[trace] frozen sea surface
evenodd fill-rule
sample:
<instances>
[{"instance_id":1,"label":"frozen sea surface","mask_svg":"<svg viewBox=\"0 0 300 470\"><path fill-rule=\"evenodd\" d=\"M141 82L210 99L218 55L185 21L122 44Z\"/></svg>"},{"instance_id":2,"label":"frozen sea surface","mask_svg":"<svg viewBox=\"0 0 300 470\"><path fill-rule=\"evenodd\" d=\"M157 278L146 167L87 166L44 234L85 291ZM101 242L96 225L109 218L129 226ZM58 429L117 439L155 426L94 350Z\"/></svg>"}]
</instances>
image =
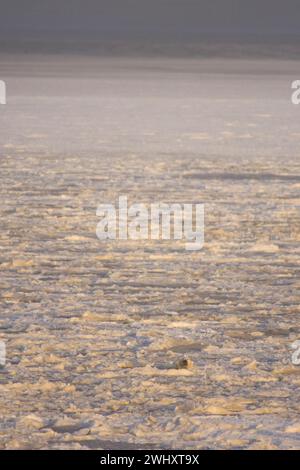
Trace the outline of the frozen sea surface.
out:
<instances>
[{"instance_id":1,"label":"frozen sea surface","mask_svg":"<svg viewBox=\"0 0 300 470\"><path fill-rule=\"evenodd\" d=\"M300 108L291 104L291 82L299 77L299 62L270 60L120 58L0 54L0 72L7 85L7 106L0 106L0 175L1 209L0 269L1 283L0 340L6 341L7 363L0 371L0 444L2 448L300 448L300 366L292 365L292 343L299 338L300 202ZM122 241L100 242L96 237L96 207L102 202L114 203L120 194L126 194L131 202L206 203L205 246L201 252L187 252L182 241ZM177 367L184 356L192 361L189 368Z\"/></svg>"}]
</instances>

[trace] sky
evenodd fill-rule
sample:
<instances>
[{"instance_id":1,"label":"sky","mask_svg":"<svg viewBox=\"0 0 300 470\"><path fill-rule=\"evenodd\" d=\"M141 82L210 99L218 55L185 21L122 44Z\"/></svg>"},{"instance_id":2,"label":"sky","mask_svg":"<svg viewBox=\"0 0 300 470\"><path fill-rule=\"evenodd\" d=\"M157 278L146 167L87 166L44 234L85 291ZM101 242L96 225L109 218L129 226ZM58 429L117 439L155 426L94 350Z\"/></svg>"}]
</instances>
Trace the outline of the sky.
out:
<instances>
[{"instance_id":1,"label":"sky","mask_svg":"<svg viewBox=\"0 0 300 470\"><path fill-rule=\"evenodd\" d=\"M203 33L221 34L226 33L253 33L274 34L290 33L294 34L300 31L300 0L1 0L0 9L0 37L25 37L36 34L55 37L61 35L80 38L91 35L101 38L109 38L122 39L139 37L153 40L157 37L176 38L190 37Z\"/></svg>"}]
</instances>

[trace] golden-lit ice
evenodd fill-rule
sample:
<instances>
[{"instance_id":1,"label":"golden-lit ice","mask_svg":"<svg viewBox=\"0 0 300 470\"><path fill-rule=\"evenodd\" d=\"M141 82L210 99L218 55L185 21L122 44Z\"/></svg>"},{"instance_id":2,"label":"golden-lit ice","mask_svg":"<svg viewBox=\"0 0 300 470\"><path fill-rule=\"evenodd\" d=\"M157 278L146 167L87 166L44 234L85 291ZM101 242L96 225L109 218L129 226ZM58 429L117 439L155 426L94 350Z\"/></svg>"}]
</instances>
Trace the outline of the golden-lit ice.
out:
<instances>
[{"instance_id":1,"label":"golden-lit ice","mask_svg":"<svg viewBox=\"0 0 300 470\"><path fill-rule=\"evenodd\" d=\"M299 113L289 102L289 94L282 91L290 82L289 70L293 73L297 64L281 63L240 65L240 73L230 73L230 65L196 61L162 61L82 59L82 66L49 58L49 63L19 61L17 68L14 56L2 58L8 86L8 105L0 110L1 136L0 182L1 206L0 276L1 290L0 339L7 343L7 364L0 372L0 444L2 448L100 449L169 448L300 448L300 408L299 403L300 367L291 363L292 343L299 338L300 200ZM205 246L201 252L187 252L182 241L122 241L100 242L95 235L97 204L115 202L120 194L126 194L131 202L206 203Z\"/></svg>"}]
</instances>

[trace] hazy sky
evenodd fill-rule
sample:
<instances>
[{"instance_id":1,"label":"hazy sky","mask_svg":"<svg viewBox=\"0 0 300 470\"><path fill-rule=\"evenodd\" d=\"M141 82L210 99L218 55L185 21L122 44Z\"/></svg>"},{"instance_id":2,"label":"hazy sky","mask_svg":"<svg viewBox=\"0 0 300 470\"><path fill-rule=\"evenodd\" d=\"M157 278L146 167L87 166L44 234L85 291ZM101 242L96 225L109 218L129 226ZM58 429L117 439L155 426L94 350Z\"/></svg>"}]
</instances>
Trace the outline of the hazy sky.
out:
<instances>
[{"instance_id":1,"label":"hazy sky","mask_svg":"<svg viewBox=\"0 0 300 470\"><path fill-rule=\"evenodd\" d=\"M26 36L37 33L52 34L63 34L80 37L91 34L95 34L99 37L125 38L130 36L152 38L163 35L171 37L183 37L203 32L222 33L248 32L271 33L296 33L300 31L300 0L1 0L0 7L0 36Z\"/></svg>"}]
</instances>

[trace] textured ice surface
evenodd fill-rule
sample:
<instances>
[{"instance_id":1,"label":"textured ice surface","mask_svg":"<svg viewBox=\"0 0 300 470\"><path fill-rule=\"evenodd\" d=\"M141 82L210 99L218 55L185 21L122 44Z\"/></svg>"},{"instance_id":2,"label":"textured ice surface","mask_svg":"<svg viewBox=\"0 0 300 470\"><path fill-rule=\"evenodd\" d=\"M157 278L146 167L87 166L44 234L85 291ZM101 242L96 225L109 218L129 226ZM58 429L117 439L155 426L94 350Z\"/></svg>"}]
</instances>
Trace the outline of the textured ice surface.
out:
<instances>
[{"instance_id":1,"label":"textured ice surface","mask_svg":"<svg viewBox=\"0 0 300 470\"><path fill-rule=\"evenodd\" d=\"M299 295L300 109L290 103L290 86L299 71L298 62L224 60L134 59L1 55L1 78L7 82L7 106L0 106L0 155L1 229L0 251L1 289L0 340L6 341L6 367L0 370L1 448L299 448L300 434L299 396L300 368L291 364L292 342L299 338ZM131 202L204 202L206 206L206 245L201 252L186 252L182 242L100 242L95 236L97 204L116 201L120 194L127 194ZM191 359L191 368L177 368L183 356Z\"/></svg>"}]
</instances>

